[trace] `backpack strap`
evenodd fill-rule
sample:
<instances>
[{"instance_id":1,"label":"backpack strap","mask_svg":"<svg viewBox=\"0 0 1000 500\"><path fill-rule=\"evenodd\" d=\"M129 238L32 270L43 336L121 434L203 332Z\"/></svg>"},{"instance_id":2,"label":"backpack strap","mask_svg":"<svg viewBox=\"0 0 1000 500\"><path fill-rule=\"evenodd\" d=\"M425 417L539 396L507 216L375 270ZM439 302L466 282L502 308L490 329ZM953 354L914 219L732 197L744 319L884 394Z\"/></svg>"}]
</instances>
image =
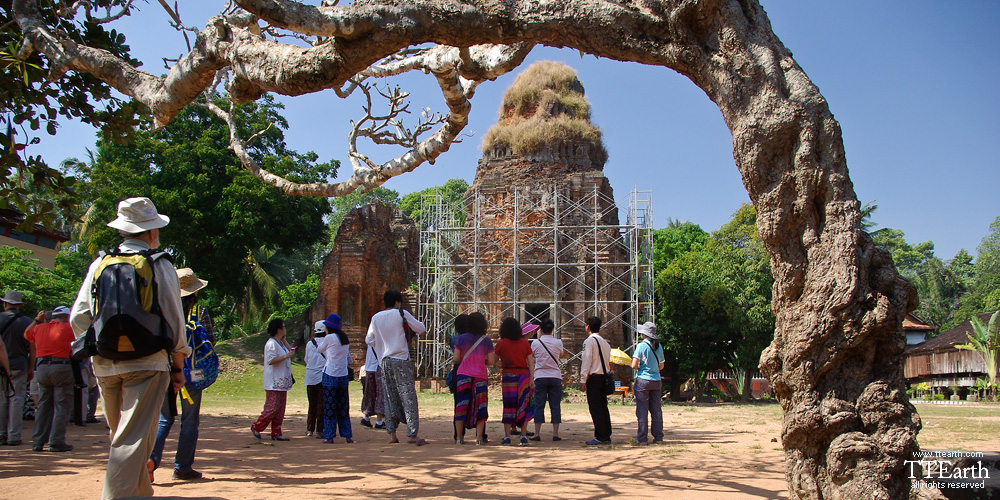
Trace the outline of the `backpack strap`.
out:
<instances>
[{"instance_id":1,"label":"backpack strap","mask_svg":"<svg viewBox=\"0 0 1000 500\"><path fill-rule=\"evenodd\" d=\"M311 341L316 349L317 349L317 353L321 355L325 361L327 359L324 353L318 351L318 344L315 338L314 337Z\"/></svg>"}]
</instances>

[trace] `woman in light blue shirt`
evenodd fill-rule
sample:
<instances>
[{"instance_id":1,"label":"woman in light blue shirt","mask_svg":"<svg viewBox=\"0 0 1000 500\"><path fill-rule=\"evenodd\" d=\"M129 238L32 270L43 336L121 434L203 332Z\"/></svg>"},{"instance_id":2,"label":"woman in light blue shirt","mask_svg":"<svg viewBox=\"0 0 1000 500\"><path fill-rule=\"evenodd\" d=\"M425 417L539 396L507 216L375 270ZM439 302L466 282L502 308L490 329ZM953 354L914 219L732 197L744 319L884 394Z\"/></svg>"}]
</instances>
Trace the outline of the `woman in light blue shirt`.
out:
<instances>
[{"instance_id":1,"label":"woman in light blue shirt","mask_svg":"<svg viewBox=\"0 0 1000 500\"><path fill-rule=\"evenodd\" d=\"M655 324L650 321L638 326L638 331L643 337L643 341L638 344L633 353L632 368L637 371L633 391L635 397L637 418L638 422L637 441L640 445L648 445L647 432L650 422L646 419L649 415L651 422L651 432L654 444L663 443L663 424L661 402L661 381L660 372L664 365L663 347L659 345Z\"/></svg>"}]
</instances>

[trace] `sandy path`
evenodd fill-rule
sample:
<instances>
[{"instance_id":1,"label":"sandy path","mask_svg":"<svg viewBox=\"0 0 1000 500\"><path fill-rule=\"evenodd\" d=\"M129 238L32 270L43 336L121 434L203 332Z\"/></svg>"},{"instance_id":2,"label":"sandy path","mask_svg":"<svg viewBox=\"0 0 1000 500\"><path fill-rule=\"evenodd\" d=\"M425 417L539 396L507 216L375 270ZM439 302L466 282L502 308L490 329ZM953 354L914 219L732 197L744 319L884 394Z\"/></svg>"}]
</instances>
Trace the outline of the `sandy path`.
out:
<instances>
[{"instance_id":1,"label":"sandy path","mask_svg":"<svg viewBox=\"0 0 1000 500\"><path fill-rule=\"evenodd\" d=\"M550 425L543 427L543 440L526 448L498 446L502 431L498 422L490 421L491 442L486 446L456 445L451 440L451 423L444 414L429 415L421 421L421 432L431 443L421 448L406 444L388 444L385 432L354 426L356 444L323 445L319 439L303 437L304 414L289 414L284 427L291 442L258 441L248 434L249 416L203 415L196 466L206 477L198 482L171 481L169 466L176 441L167 441L165 468L158 470L154 489L158 498L205 498L250 499L358 497L375 498L590 499L614 497L692 499L786 498L782 453L771 439L778 436L778 421L748 421L724 413L708 422L703 411L688 412L682 407L665 407L666 445L643 447L626 444L634 431L633 407L612 406L615 446L594 449L581 444L593 434L587 414L576 407L565 411L561 442L550 441ZM107 459L108 436L104 425L92 424L85 427L69 426L68 441L77 447L70 453L31 452L30 444L0 447L0 499L98 499ZM30 422L25 422L25 435L30 436Z\"/></svg>"}]
</instances>

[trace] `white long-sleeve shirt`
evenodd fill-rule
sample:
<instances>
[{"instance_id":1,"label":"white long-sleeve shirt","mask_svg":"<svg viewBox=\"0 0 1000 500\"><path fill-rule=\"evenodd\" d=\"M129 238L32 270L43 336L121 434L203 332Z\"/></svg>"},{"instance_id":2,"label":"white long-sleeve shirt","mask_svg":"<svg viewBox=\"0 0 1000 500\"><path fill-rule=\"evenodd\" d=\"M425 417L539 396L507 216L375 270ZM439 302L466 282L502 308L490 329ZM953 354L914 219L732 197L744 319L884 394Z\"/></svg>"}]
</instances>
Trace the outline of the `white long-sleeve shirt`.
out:
<instances>
[{"instance_id":1,"label":"white long-sleeve shirt","mask_svg":"<svg viewBox=\"0 0 1000 500\"><path fill-rule=\"evenodd\" d=\"M349 344L342 345L337 334L331 332L324 337L317 339L317 352L322 352L325 356L325 364L323 369L323 373L332 377L342 377L348 375L348 365L354 360L349 353Z\"/></svg>"},{"instance_id":2,"label":"white long-sleeve shirt","mask_svg":"<svg viewBox=\"0 0 1000 500\"><path fill-rule=\"evenodd\" d=\"M583 351L581 363L580 378L580 383L586 383L588 377L592 374L604 374L606 369L608 373L611 373L610 359L611 355L611 349L610 344L597 333L591 333L583 344ZM605 366L602 369L601 362L601 358L597 350L599 345L603 357Z\"/></svg>"},{"instance_id":3,"label":"white long-sleeve shirt","mask_svg":"<svg viewBox=\"0 0 1000 500\"><path fill-rule=\"evenodd\" d=\"M159 306L175 344L170 351L183 353L188 356L191 351L186 334L185 321L181 303L179 281L174 267L168 259L159 259L154 262L154 275L157 286ZM162 350L151 355L133 360L111 360L98 355L93 356L93 367L97 376L109 376L144 370L169 371L169 362L167 350ZM71 311L70 323L77 337L85 333L92 323L94 314L91 292L96 270L102 259L98 257L89 267ZM136 239L126 239L118 248L123 251L135 253L150 250L144 241Z\"/></svg>"},{"instance_id":4,"label":"white long-sleeve shirt","mask_svg":"<svg viewBox=\"0 0 1000 500\"><path fill-rule=\"evenodd\" d=\"M409 351L403 327L403 318L401 318L399 309L391 308L376 313L372 318L365 340L367 344L374 347L380 361L388 357L401 360L410 360ZM424 324L417 320L407 311L403 310L403 315L411 330L418 335L426 331Z\"/></svg>"}]
</instances>

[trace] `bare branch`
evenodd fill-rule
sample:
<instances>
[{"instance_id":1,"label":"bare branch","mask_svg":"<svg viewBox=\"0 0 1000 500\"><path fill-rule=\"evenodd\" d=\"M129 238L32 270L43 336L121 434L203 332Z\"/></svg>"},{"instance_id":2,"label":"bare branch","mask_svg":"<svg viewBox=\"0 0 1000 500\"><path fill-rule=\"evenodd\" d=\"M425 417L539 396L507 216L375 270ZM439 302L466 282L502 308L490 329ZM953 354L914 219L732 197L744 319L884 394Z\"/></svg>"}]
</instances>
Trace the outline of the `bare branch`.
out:
<instances>
[{"instance_id":1,"label":"bare branch","mask_svg":"<svg viewBox=\"0 0 1000 500\"><path fill-rule=\"evenodd\" d=\"M90 22L96 24L104 24L112 22L130 14L130 12L133 0L127 0L117 13L112 14L112 6L110 5L103 7L106 13L106 17L92 17L93 4L89 1L84 0L80 0L69 5L61 6L57 9L57 15L64 18L70 18L74 17L80 8L84 9L86 19Z\"/></svg>"}]
</instances>

